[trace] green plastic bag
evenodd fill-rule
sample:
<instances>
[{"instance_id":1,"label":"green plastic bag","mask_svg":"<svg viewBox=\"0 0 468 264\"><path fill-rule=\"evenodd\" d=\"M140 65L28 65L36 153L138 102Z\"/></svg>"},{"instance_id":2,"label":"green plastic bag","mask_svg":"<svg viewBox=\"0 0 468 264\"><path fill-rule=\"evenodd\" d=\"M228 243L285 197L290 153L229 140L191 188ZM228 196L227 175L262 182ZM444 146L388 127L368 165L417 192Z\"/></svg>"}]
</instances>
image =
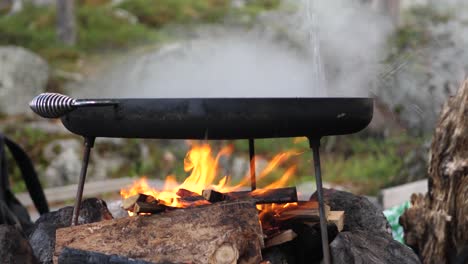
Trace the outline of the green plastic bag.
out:
<instances>
[{"instance_id":1,"label":"green plastic bag","mask_svg":"<svg viewBox=\"0 0 468 264\"><path fill-rule=\"evenodd\" d=\"M394 239L404 244L404 233L403 228L399 223L399 219L406 209L410 207L410 202L408 201L398 206L396 206L386 210L383 212L392 229L392 234Z\"/></svg>"}]
</instances>

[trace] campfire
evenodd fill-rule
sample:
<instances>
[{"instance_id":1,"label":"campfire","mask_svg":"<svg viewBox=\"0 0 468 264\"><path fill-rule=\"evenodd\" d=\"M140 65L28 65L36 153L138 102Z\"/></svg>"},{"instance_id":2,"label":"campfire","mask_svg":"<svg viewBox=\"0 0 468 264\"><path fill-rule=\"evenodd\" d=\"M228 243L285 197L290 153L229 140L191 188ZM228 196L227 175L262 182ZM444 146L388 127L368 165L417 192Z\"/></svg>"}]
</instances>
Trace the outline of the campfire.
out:
<instances>
[{"instance_id":1,"label":"campfire","mask_svg":"<svg viewBox=\"0 0 468 264\"><path fill-rule=\"evenodd\" d=\"M212 251L202 251L216 256L214 263L224 263L227 258L229 263L260 263L262 252L266 253L270 249L286 244L299 236L316 234L310 238L315 244L317 261L321 258L321 251L319 229L319 205L317 201L298 201L298 195L295 187L287 187L288 183L294 178L296 168L295 164L286 166L283 174L279 179L267 184L262 188L252 190L250 184L251 179L249 172L237 184L231 184L231 176L221 174L220 159L224 156L230 155L233 151L232 145L222 147L216 155L209 144L191 142L191 147L184 160L184 169L189 175L182 183L178 183L174 175L167 176L164 185L161 189L156 189L150 186L146 177L142 177L133 184L121 190L122 202L122 208L128 211L130 219L169 219L176 222L183 221L179 218L188 218L196 223L195 215L203 214L216 215L228 208L230 218L226 218L222 221L213 221L208 225L203 225L210 235L222 236L219 231L230 233L236 228L241 230L236 236L229 239L229 244L225 241L219 245L214 241L209 242ZM277 154L259 171L257 180L261 181L265 179L282 165L289 164L291 158L302 153L291 150ZM344 212L340 211L331 211L326 205L326 212L329 224L329 231L334 235L343 228ZM251 238L256 242L250 246L255 249L253 253L246 256L245 248ZM179 242L185 244L190 243L194 240L203 243L207 242L202 239L190 237ZM166 228L173 231L169 235L173 238L176 227L171 226ZM148 234L154 231L151 227L144 227ZM147 256L149 260L157 262L158 258ZM221 222L229 222L228 227ZM250 223L247 227L240 223ZM159 223L150 220L155 226ZM168 251L166 243L163 247ZM59 231L58 238L63 233Z\"/></svg>"},{"instance_id":2,"label":"campfire","mask_svg":"<svg viewBox=\"0 0 468 264\"><path fill-rule=\"evenodd\" d=\"M209 144L199 144L193 141L184 161L184 169L189 175L182 183L178 183L174 175L167 175L163 189L158 190L149 186L146 177L139 179L131 186L122 189L120 193L123 200L123 208L128 211L131 216L137 214L147 214L179 208L185 208L209 204L226 200L231 200L243 198L255 198L258 204L264 204L276 202L292 203L298 201L295 187L284 188L293 177L296 169L295 165L290 166L279 179L260 189L246 191L249 187L250 179L248 173L238 184L232 185L230 175L220 175L220 158L231 154L233 150L232 145L224 146L214 157L212 149ZM301 153L294 151L286 151L274 156L259 173L257 180L263 180L291 157Z\"/></svg>"},{"instance_id":3,"label":"campfire","mask_svg":"<svg viewBox=\"0 0 468 264\"><path fill-rule=\"evenodd\" d=\"M196 98L174 99L169 98L139 99L75 99L63 95L46 93L35 97L30 105L33 111L46 118L60 118L67 129L84 137L85 145L82 167L72 219L72 227L57 229L55 256L64 263L79 258L90 259L97 252L106 256L117 255L159 263L260 263L268 253L266 249L280 246L294 240L294 246L288 245L299 252L314 252L313 258L330 264L329 241L343 226L343 212L333 212L324 202L319 154L320 140L323 136L355 133L365 128L372 118L373 101L369 98ZM229 175L217 175L219 158L232 152L232 147L224 147L213 157L207 144L194 145L184 160L184 169L191 174L179 185L173 176L168 176L165 186L160 190L150 189L144 181L137 182L133 187L122 190L123 207L134 216L82 226L78 225L83 191L90 154L96 137L152 138L209 140L216 139L249 139L250 173L240 183L232 184ZM278 181L257 189L257 180L263 179L282 162L299 153L289 151L276 155L260 173L256 176L254 138L299 137L308 137L313 156L317 189L317 200L298 201L296 187L284 187L295 173L295 166L289 167Z\"/></svg>"}]
</instances>

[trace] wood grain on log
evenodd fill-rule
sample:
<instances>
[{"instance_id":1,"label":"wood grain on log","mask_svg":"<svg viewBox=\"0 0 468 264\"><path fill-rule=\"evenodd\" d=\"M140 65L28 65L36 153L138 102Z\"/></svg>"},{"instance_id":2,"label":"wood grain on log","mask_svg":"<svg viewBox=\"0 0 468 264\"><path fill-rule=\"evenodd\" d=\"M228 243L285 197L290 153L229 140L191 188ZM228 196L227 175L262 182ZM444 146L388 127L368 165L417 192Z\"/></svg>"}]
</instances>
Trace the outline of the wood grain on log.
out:
<instances>
[{"instance_id":1,"label":"wood grain on log","mask_svg":"<svg viewBox=\"0 0 468 264\"><path fill-rule=\"evenodd\" d=\"M430 163L428 172L429 176L429 190L426 196L414 193L411 199L412 207L407 210L399 220L404 229L406 243L416 250L422 258L424 263L448 263L464 253L468 248L468 144L468 79L454 97L450 98L444 106L432 141Z\"/></svg>"},{"instance_id":2,"label":"wood grain on log","mask_svg":"<svg viewBox=\"0 0 468 264\"><path fill-rule=\"evenodd\" d=\"M215 261L227 259L230 254L225 247L230 245L238 251L238 258L235 263L259 263L261 259L261 249L263 245L263 236L258 217L258 213L253 201L245 200L223 202L211 205L187 209L181 209L158 215L130 217L84 225L70 227L57 230L56 239L55 261L64 247L94 251L106 254L113 254L157 263L162 262L187 263L224 263Z\"/></svg>"}]
</instances>

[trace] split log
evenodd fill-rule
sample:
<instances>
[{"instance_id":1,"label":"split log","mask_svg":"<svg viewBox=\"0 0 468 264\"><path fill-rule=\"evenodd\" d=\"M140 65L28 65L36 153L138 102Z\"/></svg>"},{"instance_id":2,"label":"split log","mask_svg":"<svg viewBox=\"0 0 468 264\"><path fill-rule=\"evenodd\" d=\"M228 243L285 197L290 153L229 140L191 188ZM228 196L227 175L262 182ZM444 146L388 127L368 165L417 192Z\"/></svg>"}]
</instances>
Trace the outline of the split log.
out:
<instances>
[{"instance_id":1,"label":"split log","mask_svg":"<svg viewBox=\"0 0 468 264\"><path fill-rule=\"evenodd\" d=\"M259 263L261 259L261 249L263 245L263 236L259 221L257 210L253 201L245 200L229 201L187 209L181 209L158 215L130 217L84 225L70 227L57 230L56 241L55 260L60 254L64 247L97 252L109 255L114 254L126 257L158 263L164 262L185 263L227 263L226 259L230 260L232 255L235 260L230 263Z\"/></svg>"},{"instance_id":2,"label":"split log","mask_svg":"<svg viewBox=\"0 0 468 264\"><path fill-rule=\"evenodd\" d=\"M230 198L229 196L225 194L214 190L208 189L202 191L202 196L207 200L212 203L220 202L221 201L230 200Z\"/></svg>"},{"instance_id":3,"label":"split log","mask_svg":"<svg viewBox=\"0 0 468 264\"><path fill-rule=\"evenodd\" d=\"M175 209L175 208L161 204L159 202L155 197L148 195L142 194L138 194L124 199L122 202L122 208L131 212L141 214L154 214L163 212Z\"/></svg>"},{"instance_id":4,"label":"split log","mask_svg":"<svg viewBox=\"0 0 468 264\"><path fill-rule=\"evenodd\" d=\"M284 243L291 241L297 237L297 235L293 230L289 229L284 231L283 231L280 233L267 239L265 242L265 248L267 248L283 244Z\"/></svg>"},{"instance_id":5,"label":"split log","mask_svg":"<svg viewBox=\"0 0 468 264\"><path fill-rule=\"evenodd\" d=\"M184 189L182 189L182 188L178 190L176 194L179 196L182 201L192 202L197 201L205 200L206 199L202 196L194 192Z\"/></svg>"},{"instance_id":6,"label":"split log","mask_svg":"<svg viewBox=\"0 0 468 264\"><path fill-rule=\"evenodd\" d=\"M429 176L428 192L425 196L413 194L411 201L412 205L400 218L400 222L404 228L405 242L419 253L424 263L447 263L451 261L455 263L466 263L468 251L468 155L468 79L454 97L450 98L444 106L432 141L430 163L428 172Z\"/></svg>"},{"instance_id":7,"label":"split log","mask_svg":"<svg viewBox=\"0 0 468 264\"><path fill-rule=\"evenodd\" d=\"M253 198L257 204L280 203L297 202L297 192L296 187L286 187L288 188L270 189L268 190L258 189L254 191L243 191L223 193L218 192L214 190L205 190L201 193L205 199L212 203L228 200L242 199L249 198Z\"/></svg>"},{"instance_id":8,"label":"split log","mask_svg":"<svg viewBox=\"0 0 468 264\"><path fill-rule=\"evenodd\" d=\"M277 220L286 220L291 219L300 220L306 222L313 222L314 224L320 221L319 204L315 201L304 201L302 202L298 202L298 207L294 209L287 210L281 213ZM330 212L330 206L324 205L326 220Z\"/></svg>"},{"instance_id":9,"label":"split log","mask_svg":"<svg viewBox=\"0 0 468 264\"><path fill-rule=\"evenodd\" d=\"M337 226L338 232L340 232L342 231L344 227L344 223L345 215L344 211L330 211L327 216L328 223L332 223L336 225Z\"/></svg>"},{"instance_id":10,"label":"split log","mask_svg":"<svg viewBox=\"0 0 468 264\"><path fill-rule=\"evenodd\" d=\"M132 213L133 212L139 214L155 214L164 212L172 209L172 210L176 208L174 208L157 203L137 202L134 205Z\"/></svg>"},{"instance_id":11,"label":"split log","mask_svg":"<svg viewBox=\"0 0 468 264\"><path fill-rule=\"evenodd\" d=\"M133 209L134 205L138 202L148 202L146 203L156 202L156 198L153 197L148 195L142 194L138 194L125 198L122 202L122 207L124 210L128 210L133 211Z\"/></svg>"}]
</instances>

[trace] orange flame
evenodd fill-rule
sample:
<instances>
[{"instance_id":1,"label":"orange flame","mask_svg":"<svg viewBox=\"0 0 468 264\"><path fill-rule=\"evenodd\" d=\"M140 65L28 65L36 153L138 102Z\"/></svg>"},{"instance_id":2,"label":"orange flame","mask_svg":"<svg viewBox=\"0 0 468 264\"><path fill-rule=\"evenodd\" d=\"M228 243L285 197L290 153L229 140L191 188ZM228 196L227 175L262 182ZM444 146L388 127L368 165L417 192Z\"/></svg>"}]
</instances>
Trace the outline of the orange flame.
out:
<instances>
[{"instance_id":1,"label":"orange flame","mask_svg":"<svg viewBox=\"0 0 468 264\"><path fill-rule=\"evenodd\" d=\"M219 161L221 157L230 155L233 151L233 147L230 145L223 147L214 157L211 147L207 144L198 144L191 141L191 148L186 155L184 162L184 170L190 174L181 185L178 183L174 175L167 176L164 186L162 190L158 190L150 186L145 177L142 178L129 187L121 190L121 195L123 199L133 195L144 194L152 196L165 205L175 207L185 207L189 206L186 202L182 201L181 197L177 194L178 190L183 189L201 195L203 190L208 189L213 189L220 192L229 192L238 190L242 187L250 185L250 175L248 172L241 182L235 186L229 186L229 176L225 175L219 178ZM257 176L257 181L261 180L281 165L292 156L300 154L294 151L286 151L275 156ZM262 189L255 190L260 193L265 189L277 188L285 186L292 177L297 167L291 166L283 175L279 180L268 185Z\"/></svg>"}]
</instances>

